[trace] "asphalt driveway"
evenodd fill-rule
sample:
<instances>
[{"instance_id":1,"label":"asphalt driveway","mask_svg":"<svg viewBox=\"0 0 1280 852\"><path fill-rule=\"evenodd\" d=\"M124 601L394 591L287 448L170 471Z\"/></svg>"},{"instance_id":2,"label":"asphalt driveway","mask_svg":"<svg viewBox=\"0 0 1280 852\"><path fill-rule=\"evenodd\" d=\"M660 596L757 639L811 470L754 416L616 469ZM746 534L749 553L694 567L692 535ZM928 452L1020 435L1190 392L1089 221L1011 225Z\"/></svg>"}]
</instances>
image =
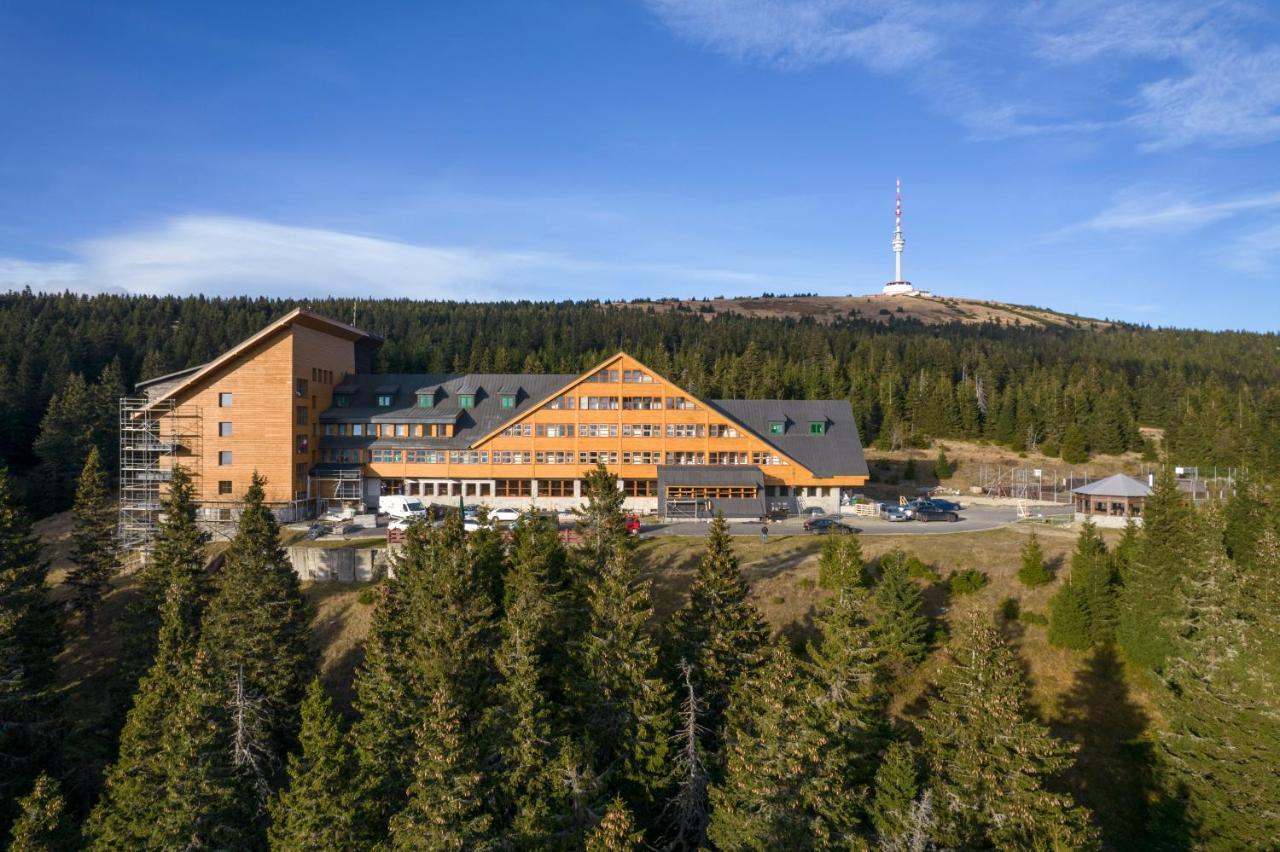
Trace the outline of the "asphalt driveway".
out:
<instances>
[{"instance_id":1,"label":"asphalt driveway","mask_svg":"<svg viewBox=\"0 0 1280 852\"><path fill-rule=\"evenodd\" d=\"M901 522L889 522L881 519L846 515L841 518L843 522L857 529L864 535L924 535L984 531L1009 525L1017 521L1017 508L1010 506L972 505L960 510L961 520L953 523L944 521L928 522L909 521ZM677 535L682 536L706 536L707 523L685 521L662 524L646 524L641 531L641 537ZM803 530L804 519L798 517L770 523L768 527L770 536L791 535L811 535ZM731 535L759 536L763 525L759 522L735 522L729 524Z\"/></svg>"}]
</instances>

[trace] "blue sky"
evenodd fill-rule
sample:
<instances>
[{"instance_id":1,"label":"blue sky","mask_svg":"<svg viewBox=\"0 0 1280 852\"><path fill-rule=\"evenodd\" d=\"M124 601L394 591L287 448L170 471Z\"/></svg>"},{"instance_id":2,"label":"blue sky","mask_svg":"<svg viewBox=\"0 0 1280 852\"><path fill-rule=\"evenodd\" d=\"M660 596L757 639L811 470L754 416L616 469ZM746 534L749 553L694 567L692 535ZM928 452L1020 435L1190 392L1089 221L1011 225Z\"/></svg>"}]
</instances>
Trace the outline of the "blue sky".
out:
<instances>
[{"instance_id":1,"label":"blue sky","mask_svg":"<svg viewBox=\"0 0 1280 852\"><path fill-rule=\"evenodd\" d=\"M612 0L433 3L142 3L8 0L0 12L0 287L165 293L407 296L421 298L618 298L795 292L869 293L890 277L893 179L904 180L905 277L938 293L1025 303L1158 325L1277 330L1280 320L1280 2L1151 0L999 2L995 0Z\"/></svg>"}]
</instances>

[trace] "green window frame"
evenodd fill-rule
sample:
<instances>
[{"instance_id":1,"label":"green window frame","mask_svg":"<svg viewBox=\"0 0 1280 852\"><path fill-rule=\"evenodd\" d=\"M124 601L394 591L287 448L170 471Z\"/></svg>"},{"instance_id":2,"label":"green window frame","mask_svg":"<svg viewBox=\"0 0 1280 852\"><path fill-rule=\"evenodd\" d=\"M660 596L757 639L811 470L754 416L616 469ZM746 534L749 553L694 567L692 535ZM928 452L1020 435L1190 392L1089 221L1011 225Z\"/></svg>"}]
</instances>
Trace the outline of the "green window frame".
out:
<instances>
[{"instance_id":1,"label":"green window frame","mask_svg":"<svg viewBox=\"0 0 1280 852\"><path fill-rule=\"evenodd\" d=\"M501 408L506 409L511 409L515 407L515 396L508 394L501 396Z\"/></svg>"},{"instance_id":2,"label":"green window frame","mask_svg":"<svg viewBox=\"0 0 1280 852\"><path fill-rule=\"evenodd\" d=\"M475 408L475 394L459 394L458 401L460 408L467 409Z\"/></svg>"},{"instance_id":3,"label":"green window frame","mask_svg":"<svg viewBox=\"0 0 1280 852\"><path fill-rule=\"evenodd\" d=\"M377 407L382 407L384 408L391 407L393 398L392 394L380 394L376 396L376 403Z\"/></svg>"},{"instance_id":4,"label":"green window frame","mask_svg":"<svg viewBox=\"0 0 1280 852\"><path fill-rule=\"evenodd\" d=\"M419 394L417 403L419 408L431 408L434 403L434 399L432 395L428 394Z\"/></svg>"},{"instance_id":5,"label":"green window frame","mask_svg":"<svg viewBox=\"0 0 1280 852\"><path fill-rule=\"evenodd\" d=\"M825 423L821 421L814 421L810 423L810 434L825 434Z\"/></svg>"},{"instance_id":6,"label":"green window frame","mask_svg":"<svg viewBox=\"0 0 1280 852\"><path fill-rule=\"evenodd\" d=\"M350 396L347 394L334 394L334 403L336 407L341 407L345 408L350 406Z\"/></svg>"},{"instance_id":7,"label":"green window frame","mask_svg":"<svg viewBox=\"0 0 1280 852\"><path fill-rule=\"evenodd\" d=\"M784 422L780 421L771 421L769 424L769 434L780 435L784 433Z\"/></svg>"}]
</instances>

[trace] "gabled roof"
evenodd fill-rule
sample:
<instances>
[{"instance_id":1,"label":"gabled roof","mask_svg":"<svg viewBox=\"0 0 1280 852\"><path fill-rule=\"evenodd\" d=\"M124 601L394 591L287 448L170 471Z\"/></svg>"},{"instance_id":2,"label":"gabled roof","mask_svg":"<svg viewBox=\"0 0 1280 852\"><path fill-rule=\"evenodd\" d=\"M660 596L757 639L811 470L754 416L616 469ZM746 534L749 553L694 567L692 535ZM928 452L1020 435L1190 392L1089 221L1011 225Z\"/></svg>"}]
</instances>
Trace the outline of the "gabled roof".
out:
<instances>
[{"instance_id":1,"label":"gabled roof","mask_svg":"<svg viewBox=\"0 0 1280 852\"><path fill-rule=\"evenodd\" d=\"M179 376L179 380L170 384L149 400L149 405L168 399L183 389L211 374L249 349L278 331L296 323L355 341L360 340L369 340L380 344L383 339L376 335L328 318L302 308L296 308L205 364L170 376ZM167 377L139 383L139 388Z\"/></svg>"},{"instance_id":2,"label":"gabled roof","mask_svg":"<svg viewBox=\"0 0 1280 852\"><path fill-rule=\"evenodd\" d=\"M1074 489L1072 493L1094 496L1123 497L1148 497L1153 494L1153 490L1143 482L1124 474L1116 474Z\"/></svg>"},{"instance_id":3,"label":"gabled roof","mask_svg":"<svg viewBox=\"0 0 1280 852\"><path fill-rule=\"evenodd\" d=\"M729 419L744 427L758 438L820 477L845 476L868 476L869 472L850 404L847 400L708 400L711 406ZM825 422L824 434L810 434L804 426L791 426L783 436L769 433L769 423L778 421L804 424L817 421Z\"/></svg>"}]
</instances>

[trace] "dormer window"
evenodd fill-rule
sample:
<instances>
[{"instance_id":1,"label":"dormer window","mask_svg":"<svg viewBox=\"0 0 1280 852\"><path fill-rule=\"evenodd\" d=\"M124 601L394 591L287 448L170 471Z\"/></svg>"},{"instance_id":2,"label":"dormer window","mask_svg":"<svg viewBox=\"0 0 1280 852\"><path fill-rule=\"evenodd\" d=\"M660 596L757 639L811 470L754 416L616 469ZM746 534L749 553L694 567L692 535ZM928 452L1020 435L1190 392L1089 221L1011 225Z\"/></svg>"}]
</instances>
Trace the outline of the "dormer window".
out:
<instances>
[{"instance_id":1,"label":"dormer window","mask_svg":"<svg viewBox=\"0 0 1280 852\"><path fill-rule=\"evenodd\" d=\"M393 394L376 394L376 403L377 407L386 408L391 407L393 400Z\"/></svg>"},{"instance_id":2,"label":"dormer window","mask_svg":"<svg viewBox=\"0 0 1280 852\"><path fill-rule=\"evenodd\" d=\"M516 399L515 394L508 393L500 395L500 400L501 408L506 409L511 409L515 407Z\"/></svg>"},{"instance_id":3,"label":"dormer window","mask_svg":"<svg viewBox=\"0 0 1280 852\"><path fill-rule=\"evenodd\" d=\"M810 421L810 434L821 435L825 433L825 421Z\"/></svg>"},{"instance_id":4,"label":"dormer window","mask_svg":"<svg viewBox=\"0 0 1280 852\"><path fill-rule=\"evenodd\" d=\"M464 393L458 395L458 403L460 408L467 409L475 408L475 393Z\"/></svg>"},{"instance_id":5,"label":"dormer window","mask_svg":"<svg viewBox=\"0 0 1280 852\"><path fill-rule=\"evenodd\" d=\"M431 408L434 403L434 394L422 393L417 394L417 406L420 408Z\"/></svg>"},{"instance_id":6,"label":"dormer window","mask_svg":"<svg viewBox=\"0 0 1280 852\"><path fill-rule=\"evenodd\" d=\"M785 431L785 425L784 421L769 421L769 433L775 435L782 435Z\"/></svg>"},{"instance_id":7,"label":"dormer window","mask_svg":"<svg viewBox=\"0 0 1280 852\"><path fill-rule=\"evenodd\" d=\"M334 403L336 407L349 407L350 405L351 398L349 394L342 393L334 395Z\"/></svg>"}]
</instances>

